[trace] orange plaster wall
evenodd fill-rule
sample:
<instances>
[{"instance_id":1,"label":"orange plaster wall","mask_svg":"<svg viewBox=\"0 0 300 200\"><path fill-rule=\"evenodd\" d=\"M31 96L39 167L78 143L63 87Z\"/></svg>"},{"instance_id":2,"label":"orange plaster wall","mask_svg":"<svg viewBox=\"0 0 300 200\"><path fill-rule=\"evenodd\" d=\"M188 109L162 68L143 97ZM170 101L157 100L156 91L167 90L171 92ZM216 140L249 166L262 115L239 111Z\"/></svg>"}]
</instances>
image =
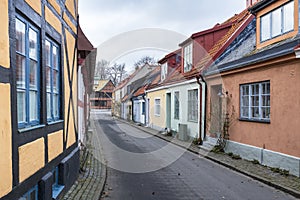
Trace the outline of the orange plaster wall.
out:
<instances>
[{"instance_id":1,"label":"orange plaster wall","mask_svg":"<svg viewBox=\"0 0 300 200\"><path fill-rule=\"evenodd\" d=\"M300 128L300 94L299 90L300 86L300 60L295 59L292 61L279 64L274 64L261 68L253 69L249 71L228 75L222 77L223 84L223 88L229 92L228 107L231 108L233 104L236 113L234 117L229 130L230 140L263 148L287 154L298 157L300 157L300 136L299 132ZM239 121L240 103L240 94L239 87L241 84L265 81L270 79L271 93L271 113L270 124L255 122L251 122ZM217 81L210 81L210 86L214 82L222 82L219 80Z\"/></svg>"}]
</instances>

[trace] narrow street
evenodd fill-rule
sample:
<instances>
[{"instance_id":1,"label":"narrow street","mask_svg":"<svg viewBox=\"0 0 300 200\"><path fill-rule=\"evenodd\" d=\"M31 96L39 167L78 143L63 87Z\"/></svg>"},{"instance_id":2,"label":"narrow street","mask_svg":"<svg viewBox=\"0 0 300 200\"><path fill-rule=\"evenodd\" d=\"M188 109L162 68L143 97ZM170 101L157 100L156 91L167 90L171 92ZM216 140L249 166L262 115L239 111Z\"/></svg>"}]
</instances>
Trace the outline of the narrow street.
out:
<instances>
[{"instance_id":1,"label":"narrow street","mask_svg":"<svg viewBox=\"0 0 300 200\"><path fill-rule=\"evenodd\" d=\"M93 112L92 117L93 123L97 133L97 139L93 142L98 144L102 151L107 163L107 180L102 199L107 200L129 200L134 199L138 200L155 199L167 200L184 199L228 199L232 200L251 199L261 199L265 200L278 199L296 199L289 195L244 176L199 156L151 135L120 121L113 119L108 112Z\"/></svg>"}]
</instances>

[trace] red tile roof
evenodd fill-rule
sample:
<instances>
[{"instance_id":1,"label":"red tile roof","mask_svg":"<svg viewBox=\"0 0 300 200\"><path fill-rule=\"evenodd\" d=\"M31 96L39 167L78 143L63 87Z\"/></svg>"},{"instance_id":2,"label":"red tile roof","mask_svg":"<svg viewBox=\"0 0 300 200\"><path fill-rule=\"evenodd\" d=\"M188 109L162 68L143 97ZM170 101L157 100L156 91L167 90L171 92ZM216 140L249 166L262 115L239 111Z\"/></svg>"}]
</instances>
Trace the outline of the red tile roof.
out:
<instances>
[{"instance_id":1,"label":"red tile roof","mask_svg":"<svg viewBox=\"0 0 300 200\"><path fill-rule=\"evenodd\" d=\"M132 95L136 97L141 95L145 94L145 90L147 86L143 86L141 87Z\"/></svg>"},{"instance_id":2,"label":"red tile roof","mask_svg":"<svg viewBox=\"0 0 300 200\"><path fill-rule=\"evenodd\" d=\"M214 60L220 56L223 52L230 44L244 29L252 20L254 17L247 9L238 14L235 15L220 25L216 25L214 28L203 31L192 35L192 37L207 31L213 31L217 30L221 26L229 26L231 27L223 37L213 45L213 46L203 57L200 62L194 65L191 71L182 74L180 67L171 74L168 77L163 83L167 85L178 82L182 82L182 80L189 80L194 78L210 64Z\"/></svg>"},{"instance_id":3,"label":"red tile roof","mask_svg":"<svg viewBox=\"0 0 300 200\"><path fill-rule=\"evenodd\" d=\"M170 58L175 55L177 55L181 53L181 49L177 49L177 50L170 53L165 56L163 57L165 58L163 58L157 62L160 64L163 64L164 63Z\"/></svg>"},{"instance_id":4,"label":"red tile roof","mask_svg":"<svg viewBox=\"0 0 300 200\"><path fill-rule=\"evenodd\" d=\"M92 51L94 48L90 41L87 38L83 32L79 24L78 29L78 41L77 39L78 43L77 41L78 49L80 51Z\"/></svg>"}]
</instances>

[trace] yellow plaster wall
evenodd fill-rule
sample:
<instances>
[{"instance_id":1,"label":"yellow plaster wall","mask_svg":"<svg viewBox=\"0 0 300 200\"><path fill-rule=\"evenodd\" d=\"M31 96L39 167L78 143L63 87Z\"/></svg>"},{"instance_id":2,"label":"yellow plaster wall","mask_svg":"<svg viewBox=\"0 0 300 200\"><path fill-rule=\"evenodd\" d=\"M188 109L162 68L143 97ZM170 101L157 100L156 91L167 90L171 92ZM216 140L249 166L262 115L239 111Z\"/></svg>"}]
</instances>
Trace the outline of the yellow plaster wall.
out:
<instances>
[{"instance_id":1,"label":"yellow plaster wall","mask_svg":"<svg viewBox=\"0 0 300 200\"><path fill-rule=\"evenodd\" d=\"M5 195L9 193L12 189L12 144L11 137L12 139L11 130L11 117L10 94L10 85L8 84L1 84L0 82L0 93L2 97L0 99L0 154L0 198Z\"/></svg>"},{"instance_id":2,"label":"yellow plaster wall","mask_svg":"<svg viewBox=\"0 0 300 200\"><path fill-rule=\"evenodd\" d=\"M48 160L49 162L55 158L63 152L63 130L56 132L48 135Z\"/></svg>"},{"instance_id":3,"label":"yellow plaster wall","mask_svg":"<svg viewBox=\"0 0 300 200\"><path fill-rule=\"evenodd\" d=\"M62 32L62 26L60 21L54 14L46 5L45 7L45 17L47 22L52 26L60 33Z\"/></svg>"},{"instance_id":4,"label":"yellow plaster wall","mask_svg":"<svg viewBox=\"0 0 300 200\"><path fill-rule=\"evenodd\" d=\"M44 166L45 162L44 152L45 152L44 142L44 138L41 138L32 142L19 147L19 178L20 182L22 182L29 177L35 173Z\"/></svg>"},{"instance_id":5,"label":"yellow plaster wall","mask_svg":"<svg viewBox=\"0 0 300 200\"><path fill-rule=\"evenodd\" d=\"M147 98L151 99L150 100L149 111L149 121L150 125L154 125L155 127L159 127L163 128L166 127L166 109L165 111L166 105L166 90L158 90L160 91L151 92L147 94ZM160 116L156 116L155 113L155 100L156 98L160 98Z\"/></svg>"},{"instance_id":6,"label":"yellow plaster wall","mask_svg":"<svg viewBox=\"0 0 300 200\"><path fill-rule=\"evenodd\" d=\"M298 19L299 13L298 9L299 5L298 0L294 0L294 31L282 35L271 39L266 41L261 42L260 39L260 17L277 8L281 6L290 1L291 0L280 0L282 1L278 1L262 10L257 13L256 27L257 27L256 35L257 41L256 40L257 48L258 49L260 49L274 43L293 37L298 34L298 29L299 31L298 25L299 27L299 21Z\"/></svg>"},{"instance_id":7,"label":"yellow plaster wall","mask_svg":"<svg viewBox=\"0 0 300 200\"><path fill-rule=\"evenodd\" d=\"M25 0L30 6L34 10L40 15L41 15L41 1L37 0Z\"/></svg>"},{"instance_id":8,"label":"yellow plaster wall","mask_svg":"<svg viewBox=\"0 0 300 200\"><path fill-rule=\"evenodd\" d=\"M59 4L58 4L56 0L48 0L48 1L60 15L61 12L61 9Z\"/></svg>"},{"instance_id":9,"label":"yellow plaster wall","mask_svg":"<svg viewBox=\"0 0 300 200\"><path fill-rule=\"evenodd\" d=\"M73 60L74 54L76 55L76 51L75 53L74 50L76 44L76 40L68 30L67 29L65 30L66 34L67 44L65 44L67 49L68 49L68 58L65 51L65 61L64 65L65 73L64 71L65 77L64 75L66 85L65 88L65 126L67 129L67 125L69 127L68 132L65 130L68 135L67 146L68 147L69 147L76 142L76 138L74 124L75 122L77 125L77 78L76 80L77 75L76 71L77 69L76 64L77 64L76 60L78 59ZM68 68L66 60L69 59L70 68L70 72L72 75L72 71L74 73L73 78L73 83L72 87L73 95L74 111L71 105L70 110L71 108L70 113L69 121L67 121L67 117L69 105L70 92L70 88L68 84L69 83L68 78L68 72L67 68ZM75 121L73 117L73 116L75 116ZM73 70L73 65L75 66Z\"/></svg>"},{"instance_id":10,"label":"yellow plaster wall","mask_svg":"<svg viewBox=\"0 0 300 200\"><path fill-rule=\"evenodd\" d=\"M67 15L64 15L63 18L64 20L70 27L74 32L75 33L77 33L77 28L76 27L72 22Z\"/></svg>"},{"instance_id":11,"label":"yellow plaster wall","mask_svg":"<svg viewBox=\"0 0 300 200\"><path fill-rule=\"evenodd\" d=\"M65 3L67 8L74 18L75 20L77 18L76 15L75 11L74 0L66 0L66 2Z\"/></svg>"},{"instance_id":12,"label":"yellow plaster wall","mask_svg":"<svg viewBox=\"0 0 300 200\"><path fill-rule=\"evenodd\" d=\"M1 25L0 32L0 65L4 67L9 68L9 40L8 21L8 0L3 0L1 1L0 2L0 11L1 9L0 16Z\"/></svg>"}]
</instances>

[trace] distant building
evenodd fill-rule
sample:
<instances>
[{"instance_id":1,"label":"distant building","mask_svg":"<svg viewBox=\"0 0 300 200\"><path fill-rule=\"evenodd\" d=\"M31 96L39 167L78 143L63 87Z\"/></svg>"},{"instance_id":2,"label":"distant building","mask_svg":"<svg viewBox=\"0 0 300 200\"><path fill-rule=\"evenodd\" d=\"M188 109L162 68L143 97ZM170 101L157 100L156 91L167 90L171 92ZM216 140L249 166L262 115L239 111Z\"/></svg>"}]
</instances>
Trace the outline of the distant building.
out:
<instances>
[{"instance_id":1,"label":"distant building","mask_svg":"<svg viewBox=\"0 0 300 200\"><path fill-rule=\"evenodd\" d=\"M98 82L98 85L94 86L94 88L92 96L90 100L92 110L93 109L111 109L112 107L112 95L115 88L115 87L111 80L100 80L96 82Z\"/></svg>"},{"instance_id":2,"label":"distant building","mask_svg":"<svg viewBox=\"0 0 300 200\"><path fill-rule=\"evenodd\" d=\"M88 127L89 118L90 114L90 97L93 91L95 64L97 51L96 50L87 38L79 25L78 30L78 38L77 42L78 52L78 137L79 145L85 144L85 137Z\"/></svg>"}]
</instances>

